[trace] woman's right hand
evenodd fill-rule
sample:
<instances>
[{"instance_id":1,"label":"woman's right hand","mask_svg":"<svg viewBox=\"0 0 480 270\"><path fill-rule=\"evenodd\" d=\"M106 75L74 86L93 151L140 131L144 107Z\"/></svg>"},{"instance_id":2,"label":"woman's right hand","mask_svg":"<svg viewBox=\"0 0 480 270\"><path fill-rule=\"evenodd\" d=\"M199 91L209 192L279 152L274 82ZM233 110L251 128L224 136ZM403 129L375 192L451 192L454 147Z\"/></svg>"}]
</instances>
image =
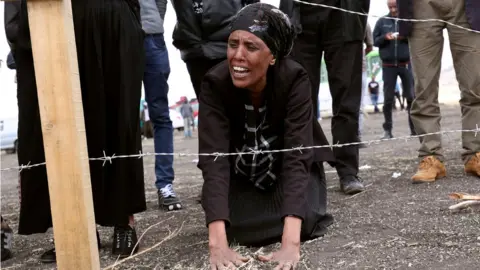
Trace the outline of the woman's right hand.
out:
<instances>
[{"instance_id":1,"label":"woman's right hand","mask_svg":"<svg viewBox=\"0 0 480 270\"><path fill-rule=\"evenodd\" d=\"M249 259L242 256L233 250L229 248L225 230L225 225L224 221L215 221L209 224L209 236L210 266L212 270L229 269L234 269L239 266L248 261Z\"/></svg>"},{"instance_id":2,"label":"woman's right hand","mask_svg":"<svg viewBox=\"0 0 480 270\"><path fill-rule=\"evenodd\" d=\"M235 269L243 264L243 263L248 262L248 258L242 256L230 248L226 245L224 246L210 246L210 265L212 270L229 269Z\"/></svg>"}]
</instances>

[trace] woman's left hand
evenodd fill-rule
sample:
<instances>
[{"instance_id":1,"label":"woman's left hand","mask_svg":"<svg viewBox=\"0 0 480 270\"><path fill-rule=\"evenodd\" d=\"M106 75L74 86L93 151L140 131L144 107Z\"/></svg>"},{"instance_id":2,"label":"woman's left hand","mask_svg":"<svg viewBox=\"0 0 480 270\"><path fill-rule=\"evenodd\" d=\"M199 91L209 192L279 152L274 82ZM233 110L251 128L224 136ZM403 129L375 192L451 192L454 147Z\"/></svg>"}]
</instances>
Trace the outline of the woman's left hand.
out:
<instances>
[{"instance_id":1,"label":"woman's left hand","mask_svg":"<svg viewBox=\"0 0 480 270\"><path fill-rule=\"evenodd\" d=\"M264 256L259 254L258 259L265 262L272 261L279 263L275 269L276 270L289 270L294 269L298 263L300 259L300 245L294 244L282 244L281 248L277 251L268 255Z\"/></svg>"}]
</instances>

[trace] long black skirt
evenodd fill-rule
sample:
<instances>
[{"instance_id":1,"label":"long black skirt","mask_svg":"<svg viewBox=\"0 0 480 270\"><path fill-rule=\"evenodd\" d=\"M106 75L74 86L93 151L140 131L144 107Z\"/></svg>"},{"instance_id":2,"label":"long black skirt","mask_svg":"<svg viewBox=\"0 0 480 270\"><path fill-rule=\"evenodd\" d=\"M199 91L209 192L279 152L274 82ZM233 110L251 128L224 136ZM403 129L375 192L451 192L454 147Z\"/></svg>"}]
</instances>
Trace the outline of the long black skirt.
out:
<instances>
[{"instance_id":1,"label":"long black skirt","mask_svg":"<svg viewBox=\"0 0 480 270\"><path fill-rule=\"evenodd\" d=\"M143 37L144 33L134 10L125 1L111 0L73 0L72 4L85 123L89 158L102 157L104 150L107 156L137 154L142 150L139 119L141 91L144 63ZM112 163L100 161L89 161L96 223L103 226L127 224L128 216L146 210L146 204L144 187L143 160L136 158L113 159ZM20 164L32 164L44 162L45 158L33 61L31 48L20 46L16 52L18 83L19 128L18 160ZM52 224L46 167L39 167L22 170L20 176L21 204L19 226L19 234L43 233L50 228ZM22 15L19 28L22 33L28 30L28 18ZM25 5L21 14L26 14ZM28 44L23 39L19 44Z\"/></svg>"},{"instance_id":2,"label":"long black skirt","mask_svg":"<svg viewBox=\"0 0 480 270\"><path fill-rule=\"evenodd\" d=\"M252 183L245 179L233 178L230 182L229 204L230 212L230 226L226 229L228 242L249 246L262 246L281 241L283 230L283 224L281 218L281 211L283 200L283 189L281 184L276 185L276 188L270 192L260 192ZM317 238L322 236L327 232L327 228L333 223L333 217L326 212L327 204L327 190L323 166L320 162L319 164L314 164L311 170L310 180L308 188L306 216L302 224L301 235L301 241L305 241Z\"/></svg>"}]
</instances>

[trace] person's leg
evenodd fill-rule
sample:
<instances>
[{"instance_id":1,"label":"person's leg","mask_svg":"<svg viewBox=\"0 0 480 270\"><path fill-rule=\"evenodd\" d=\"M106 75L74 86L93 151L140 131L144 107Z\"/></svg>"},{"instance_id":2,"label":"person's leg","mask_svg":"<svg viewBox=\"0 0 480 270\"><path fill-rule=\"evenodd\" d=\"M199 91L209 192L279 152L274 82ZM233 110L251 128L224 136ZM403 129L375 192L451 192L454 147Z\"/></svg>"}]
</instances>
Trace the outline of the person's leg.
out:
<instances>
[{"instance_id":1,"label":"person's leg","mask_svg":"<svg viewBox=\"0 0 480 270\"><path fill-rule=\"evenodd\" d=\"M469 32L447 25L450 42L450 46L456 74L461 94L460 102L462 114L462 130L472 130L480 127L480 34ZM462 158L465 164L465 172L476 175L480 177L480 136L473 132L462 132L462 145L464 150L462 154ZM463 27L469 27L465 14L464 1L454 1L452 14L456 14L452 22Z\"/></svg>"},{"instance_id":2,"label":"person's leg","mask_svg":"<svg viewBox=\"0 0 480 270\"><path fill-rule=\"evenodd\" d=\"M413 100L413 92L411 88L413 85L413 78L410 69L407 68L409 67L400 67L399 70L399 75L401 79L402 83L403 95L402 95L406 100L406 107L410 132L411 136L416 134L413 124L411 120L411 116L410 112L411 108L411 104Z\"/></svg>"},{"instance_id":3,"label":"person's leg","mask_svg":"<svg viewBox=\"0 0 480 270\"><path fill-rule=\"evenodd\" d=\"M393 105L395 100L395 92L397 77L397 67L384 67L382 68L384 87L383 85L384 99L383 111L384 117L384 121L383 128L385 133L382 139L388 139L393 137L392 132L393 125L392 114Z\"/></svg>"},{"instance_id":4,"label":"person's leg","mask_svg":"<svg viewBox=\"0 0 480 270\"><path fill-rule=\"evenodd\" d=\"M154 35L147 35L144 42L146 57L146 63L144 75L144 83L145 93L150 119L153 125L154 133L154 144L156 153L173 153L173 128L169 113L168 100L168 94L169 88L168 83L168 79L170 72L168 53L163 34L156 34ZM156 180L155 185L158 191L158 200L159 206L168 210L176 210L181 209L181 201L175 193L173 189L174 172L172 155L157 155L155 158L155 170Z\"/></svg>"},{"instance_id":5,"label":"person's leg","mask_svg":"<svg viewBox=\"0 0 480 270\"><path fill-rule=\"evenodd\" d=\"M365 106L365 100L368 93L367 88L367 73L368 72L364 71L362 73L362 89L360 106L359 117L359 137L361 137L362 129L363 129L363 125L365 110L364 112Z\"/></svg>"},{"instance_id":6,"label":"person's leg","mask_svg":"<svg viewBox=\"0 0 480 270\"><path fill-rule=\"evenodd\" d=\"M321 73L322 50L319 43L320 37L320 26L328 15L328 10L316 7L302 5L300 8L302 28L302 32L297 36L291 56L304 67L309 77L312 90L311 92L312 96L312 101L314 109L315 119L320 118L319 103L319 92Z\"/></svg>"},{"instance_id":7,"label":"person's leg","mask_svg":"<svg viewBox=\"0 0 480 270\"><path fill-rule=\"evenodd\" d=\"M184 136L185 138L189 137L189 120L186 116L184 119L183 117L184 125Z\"/></svg>"},{"instance_id":8,"label":"person's leg","mask_svg":"<svg viewBox=\"0 0 480 270\"><path fill-rule=\"evenodd\" d=\"M327 66L331 96L332 96L332 109L333 113L332 122L332 127L333 143L343 144L345 143L358 142L358 125L359 111L361 99L362 76L361 72L362 64L362 42L355 42L331 44L325 47L325 59ZM359 156L359 148L357 144L352 146L338 147L333 149L336 160L336 169L339 176L342 190L347 194L353 194L364 190L364 186L358 178Z\"/></svg>"},{"instance_id":9,"label":"person's leg","mask_svg":"<svg viewBox=\"0 0 480 270\"><path fill-rule=\"evenodd\" d=\"M438 100L439 80L444 40L443 35L443 31L445 24L440 22L413 23L412 35L409 38L410 51L412 66L415 82L415 98L412 103L411 112L411 118L416 131L419 135L423 134L440 132L440 122L441 118ZM446 171L442 162L443 158L441 140L441 134L422 136L420 140L421 144L418 155L421 160L417 173L412 178L413 183L424 182L431 182L446 175ZM429 18L443 19L439 14L444 11L437 11L435 7L423 1L413 1L414 19Z\"/></svg>"},{"instance_id":10,"label":"person's leg","mask_svg":"<svg viewBox=\"0 0 480 270\"><path fill-rule=\"evenodd\" d=\"M203 78L208 71L216 65L225 60L226 59L216 59L200 58L192 59L185 61L188 72L190 76L191 82L195 92L197 99L199 98L201 92L201 88L203 80Z\"/></svg>"}]
</instances>

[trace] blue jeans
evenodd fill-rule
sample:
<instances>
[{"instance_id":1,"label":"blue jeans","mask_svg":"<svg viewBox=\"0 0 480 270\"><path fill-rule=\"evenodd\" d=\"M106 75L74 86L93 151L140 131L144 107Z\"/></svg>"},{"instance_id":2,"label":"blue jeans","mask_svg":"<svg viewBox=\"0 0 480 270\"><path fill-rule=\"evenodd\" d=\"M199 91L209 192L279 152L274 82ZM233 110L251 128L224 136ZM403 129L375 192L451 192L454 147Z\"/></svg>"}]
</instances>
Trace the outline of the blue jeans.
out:
<instances>
[{"instance_id":1,"label":"blue jeans","mask_svg":"<svg viewBox=\"0 0 480 270\"><path fill-rule=\"evenodd\" d=\"M154 135L154 147L156 153L173 153L173 128L169 113L168 100L168 93L169 87L167 81L170 73L170 69L168 53L165 43L163 34L151 34L145 36L144 44L146 56L145 60L146 64L144 75L144 86L149 115L153 125ZM168 184L172 184L174 178L173 159L173 155L163 156L156 155L155 160L155 172L156 178L155 185L157 189L163 188Z\"/></svg>"}]
</instances>

